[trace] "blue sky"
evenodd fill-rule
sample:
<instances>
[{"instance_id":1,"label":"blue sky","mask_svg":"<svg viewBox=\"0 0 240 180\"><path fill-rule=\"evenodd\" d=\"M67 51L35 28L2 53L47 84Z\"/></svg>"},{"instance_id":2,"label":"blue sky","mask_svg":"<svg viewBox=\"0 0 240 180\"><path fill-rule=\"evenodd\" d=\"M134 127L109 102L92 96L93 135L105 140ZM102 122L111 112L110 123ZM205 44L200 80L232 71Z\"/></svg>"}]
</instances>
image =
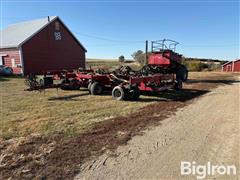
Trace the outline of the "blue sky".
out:
<instances>
[{"instance_id":1,"label":"blue sky","mask_svg":"<svg viewBox=\"0 0 240 180\"><path fill-rule=\"evenodd\" d=\"M59 16L88 50L87 55L88 58L118 58L121 54L127 58L131 58L131 54L138 49L144 50L144 40L157 40L167 38L180 42L177 51L188 57L212 58L225 59L229 60L239 58L239 1L235 0L195 1L183 0L185 1L159 1L115 1L111 0L107 1L80 1L76 0L72 1L31 1L27 0L23 1L10 0L1 2L1 14L2 18L1 27L18 22L54 15Z\"/></svg>"}]
</instances>

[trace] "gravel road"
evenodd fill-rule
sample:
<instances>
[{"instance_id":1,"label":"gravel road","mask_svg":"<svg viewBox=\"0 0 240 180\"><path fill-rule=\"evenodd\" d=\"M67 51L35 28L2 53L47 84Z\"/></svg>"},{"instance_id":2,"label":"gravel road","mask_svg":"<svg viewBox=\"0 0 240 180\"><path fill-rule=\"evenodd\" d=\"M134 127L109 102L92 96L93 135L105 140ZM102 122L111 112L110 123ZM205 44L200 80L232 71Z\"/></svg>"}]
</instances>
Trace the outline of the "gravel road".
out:
<instances>
[{"instance_id":1,"label":"gravel road","mask_svg":"<svg viewBox=\"0 0 240 180\"><path fill-rule=\"evenodd\" d=\"M131 139L127 145L119 147L115 153L109 151L95 160L86 163L82 166L81 173L74 179L197 179L194 175L180 176L180 165L181 161L194 161L198 164L204 165L210 162L214 165L235 165L239 173L240 167L240 151L239 147L240 143L240 127L239 108L240 84L237 82L230 85L221 86L193 101L193 103L185 107L178 110L176 114L163 121L161 125L155 127L145 132L144 136L136 136ZM225 176L217 174L207 176L207 178L214 179L240 179L239 174L234 176Z\"/></svg>"}]
</instances>

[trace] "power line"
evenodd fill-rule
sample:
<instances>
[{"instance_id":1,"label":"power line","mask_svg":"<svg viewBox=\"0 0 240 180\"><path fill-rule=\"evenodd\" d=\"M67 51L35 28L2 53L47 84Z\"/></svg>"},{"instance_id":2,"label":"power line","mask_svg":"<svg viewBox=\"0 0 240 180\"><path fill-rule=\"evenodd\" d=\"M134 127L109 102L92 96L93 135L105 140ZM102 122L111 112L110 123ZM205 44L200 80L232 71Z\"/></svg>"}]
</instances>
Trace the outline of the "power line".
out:
<instances>
[{"instance_id":1,"label":"power line","mask_svg":"<svg viewBox=\"0 0 240 180\"><path fill-rule=\"evenodd\" d=\"M236 47L240 45L238 44L216 44L218 45L214 44L198 45L194 45L184 44L180 44L180 46L187 47Z\"/></svg>"},{"instance_id":2,"label":"power line","mask_svg":"<svg viewBox=\"0 0 240 180\"><path fill-rule=\"evenodd\" d=\"M93 35L85 34L86 33L81 33L74 31L73 32L73 33L78 34L78 35L87 37L101 40L106 41L112 42L125 43L134 43L132 44L139 43L145 43L145 42L144 40L140 41L141 40L136 41L130 40L132 41L126 40L119 40L107 38Z\"/></svg>"},{"instance_id":3,"label":"power line","mask_svg":"<svg viewBox=\"0 0 240 180\"><path fill-rule=\"evenodd\" d=\"M76 34L87 37L104 41L113 42L115 42L115 44L108 44L90 45L91 46L121 46L121 44L134 44L145 43L145 40L137 40L139 41L131 40L122 40L112 39L104 37L96 36L97 35L92 35L84 33L79 33L81 32L72 31ZM181 44L180 42L179 46L182 47L237 47L240 45L238 44L204 44L191 44Z\"/></svg>"}]
</instances>

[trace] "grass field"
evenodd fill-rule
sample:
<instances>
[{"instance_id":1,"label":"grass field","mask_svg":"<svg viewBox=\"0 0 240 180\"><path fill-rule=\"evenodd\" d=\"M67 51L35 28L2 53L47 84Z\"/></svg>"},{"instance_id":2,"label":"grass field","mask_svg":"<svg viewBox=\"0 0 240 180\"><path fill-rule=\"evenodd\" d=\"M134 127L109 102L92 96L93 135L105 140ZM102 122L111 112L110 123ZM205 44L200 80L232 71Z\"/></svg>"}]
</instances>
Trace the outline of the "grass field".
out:
<instances>
[{"instance_id":1,"label":"grass field","mask_svg":"<svg viewBox=\"0 0 240 180\"><path fill-rule=\"evenodd\" d=\"M157 97L141 96L140 101L136 102L124 101L117 101L112 99L111 94L107 94L99 96L91 96L86 89L71 91L67 91L52 89L47 90L41 93L37 91L33 92L23 91L26 87L24 83L24 78L14 77L0 77L0 94L1 92L0 101L1 114L0 138L7 139L34 134L32 133L43 135L52 135L56 133L62 133L67 137L71 137L83 132L90 130L94 122L102 121L114 117L127 115L150 103L154 103L154 98L159 99ZM116 61L96 61L92 60L87 62L88 65L99 67L113 67L122 64ZM139 65L132 63L128 63L136 67Z\"/></svg>"},{"instance_id":2,"label":"grass field","mask_svg":"<svg viewBox=\"0 0 240 180\"><path fill-rule=\"evenodd\" d=\"M122 63L117 61L119 60L109 60L91 59L87 59L86 63L87 67L90 67L94 69L100 68L102 69L113 70L115 67L123 65L127 65L132 67L132 68L136 70L139 69L140 65L140 64L137 63L133 61L133 62L129 61L126 63Z\"/></svg>"},{"instance_id":3,"label":"grass field","mask_svg":"<svg viewBox=\"0 0 240 180\"><path fill-rule=\"evenodd\" d=\"M35 133L43 135L49 135L57 133L63 133L68 137L89 130L94 122L105 120L113 117L130 113L148 104L150 102L121 102L113 100L110 94L99 96L90 96L87 90L83 89L75 91L66 91L53 89L42 92L31 92L23 91L26 87L24 83L24 78L0 77L1 107L1 115L0 138L7 139L22 136L26 136ZM115 60L93 60L87 61L87 65L92 67L108 69L123 64Z\"/></svg>"},{"instance_id":4,"label":"grass field","mask_svg":"<svg viewBox=\"0 0 240 180\"><path fill-rule=\"evenodd\" d=\"M113 100L110 94L98 96L91 96L86 89L71 91L67 91L52 89L47 90L41 93L37 91L33 92L24 91L25 87L24 80L23 78L0 78L1 104L1 115L0 138L7 139L20 136L25 136L34 133L39 133L44 135L48 135L60 132L65 134L67 136L73 136L78 133L88 130L94 122L101 121L113 117L128 114L151 102L127 102Z\"/></svg>"}]
</instances>

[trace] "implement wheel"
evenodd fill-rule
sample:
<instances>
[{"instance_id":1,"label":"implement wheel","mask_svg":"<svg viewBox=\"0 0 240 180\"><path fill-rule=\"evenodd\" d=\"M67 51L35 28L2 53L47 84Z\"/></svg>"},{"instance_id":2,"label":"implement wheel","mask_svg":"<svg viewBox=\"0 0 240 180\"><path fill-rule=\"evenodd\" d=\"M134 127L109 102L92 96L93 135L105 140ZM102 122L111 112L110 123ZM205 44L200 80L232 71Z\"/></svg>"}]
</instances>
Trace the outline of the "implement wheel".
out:
<instances>
[{"instance_id":1,"label":"implement wheel","mask_svg":"<svg viewBox=\"0 0 240 180\"><path fill-rule=\"evenodd\" d=\"M188 72L187 68L183 67L179 67L181 68L177 71L176 75L177 77L177 79L181 79L183 82L187 81L188 77Z\"/></svg>"},{"instance_id":2,"label":"implement wheel","mask_svg":"<svg viewBox=\"0 0 240 180\"><path fill-rule=\"evenodd\" d=\"M64 79L63 78L61 85L61 89L64 90L79 90L80 88L79 81L76 79L72 79L71 81Z\"/></svg>"},{"instance_id":3,"label":"implement wheel","mask_svg":"<svg viewBox=\"0 0 240 180\"><path fill-rule=\"evenodd\" d=\"M182 80L180 79L178 79L174 86L174 89L178 91L182 89L183 85Z\"/></svg>"},{"instance_id":4,"label":"implement wheel","mask_svg":"<svg viewBox=\"0 0 240 180\"><path fill-rule=\"evenodd\" d=\"M88 85L88 90L90 94L91 92L91 87L92 83L91 81Z\"/></svg>"},{"instance_id":5,"label":"implement wheel","mask_svg":"<svg viewBox=\"0 0 240 180\"><path fill-rule=\"evenodd\" d=\"M138 88L139 87L132 87L129 91L127 95L128 99L131 100L135 100L133 101L138 100L139 96L140 96L140 92Z\"/></svg>"},{"instance_id":6,"label":"implement wheel","mask_svg":"<svg viewBox=\"0 0 240 180\"><path fill-rule=\"evenodd\" d=\"M95 82L91 84L89 88L90 89L90 93L93 95L98 95L102 94L104 90L103 86L99 83L97 82Z\"/></svg>"},{"instance_id":7,"label":"implement wheel","mask_svg":"<svg viewBox=\"0 0 240 180\"><path fill-rule=\"evenodd\" d=\"M126 98L126 94L123 88L119 86L117 86L113 88L112 93L112 97L117 100L125 100Z\"/></svg>"}]
</instances>

